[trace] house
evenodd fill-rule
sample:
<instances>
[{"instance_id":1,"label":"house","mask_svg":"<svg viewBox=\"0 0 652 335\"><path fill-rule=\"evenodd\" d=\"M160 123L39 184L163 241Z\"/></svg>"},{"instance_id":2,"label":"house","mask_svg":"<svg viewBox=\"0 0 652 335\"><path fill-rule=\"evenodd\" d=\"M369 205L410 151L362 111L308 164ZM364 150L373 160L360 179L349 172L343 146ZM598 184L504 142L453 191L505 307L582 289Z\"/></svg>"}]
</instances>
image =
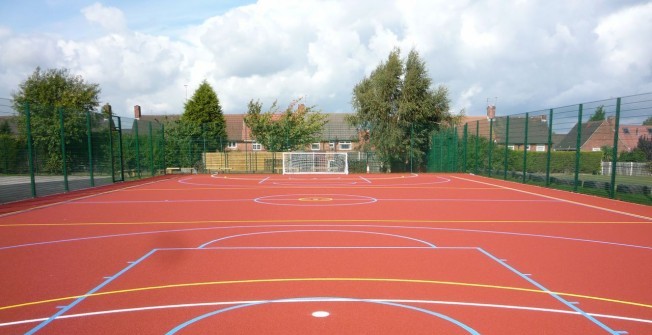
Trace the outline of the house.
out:
<instances>
[{"instance_id":1,"label":"house","mask_svg":"<svg viewBox=\"0 0 652 335\"><path fill-rule=\"evenodd\" d=\"M361 141L360 132L346 121L347 114L339 113L326 113L326 122L319 136L320 141L316 142L305 148L305 151L317 151L321 152L336 151L353 151L357 150ZM264 146L256 141L251 132L244 121L246 114L224 114L226 124L227 140L225 147L226 151L265 152L268 150ZM172 122L179 119L181 115L143 115L140 111L139 106L134 106L134 118L138 120L149 121L161 123Z\"/></svg>"},{"instance_id":2,"label":"house","mask_svg":"<svg viewBox=\"0 0 652 335\"><path fill-rule=\"evenodd\" d=\"M523 116L511 116L509 119L509 129L507 126L507 117L502 117L494 119L492 123L485 117L466 117L462 123L467 123L467 135L472 136L477 135L484 138L489 138L491 131L491 137L495 144L506 145L513 150L524 150L526 147L526 120L527 122L527 150L543 152L547 151L548 147L549 128L546 115L532 116L527 119Z\"/></svg>"},{"instance_id":3,"label":"house","mask_svg":"<svg viewBox=\"0 0 652 335\"><path fill-rule=\"evenodd\" d=\"M601 147L613 147L615 134L615 118L611 117L604 120L596 121L588 121L581 124L581 134L579 143L580 147L580 151L601 151ZM618 135L618 152L631 151L638 146L639 138L644 137L652 136L652 126L632 125L620 125ZM578 125L576 124L556 147L555 149L561 151L575 151L578 143Z\"/></svg>"},{"instance_id":4,"label":"house","mask_svg":"<svg viewBox=\"0 0 652 335\"><path fill-rule=\"evenodd\" d=\"M330 113L326 114L326 122L319 136L320 141L316 142L305 148L305 151L318 151L322 152L333 151L352 151L357 149L357 143L359 143L359 135L358 130L346 122L346 114ZM227 150L232 151L268 151L260 143L256 142L250 130L246 125L244 121L246 114L225 114L228 141Z\"/></svg>"}]
</instances>

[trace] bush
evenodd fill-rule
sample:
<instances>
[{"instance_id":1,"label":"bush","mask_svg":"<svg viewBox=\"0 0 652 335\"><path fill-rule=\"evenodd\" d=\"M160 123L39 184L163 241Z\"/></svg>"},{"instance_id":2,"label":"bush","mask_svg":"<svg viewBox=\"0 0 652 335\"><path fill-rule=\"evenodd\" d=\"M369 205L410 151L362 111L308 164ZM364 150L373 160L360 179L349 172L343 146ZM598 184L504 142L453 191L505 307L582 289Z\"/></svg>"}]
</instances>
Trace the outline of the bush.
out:
<instances>
[{"instance_id":1,"label":"bush","mask_svg":"<svg viewBox=\"0 0 652 335\"><path fill-rule=\"evenodd\" d=\"M636 185L619 184L617 187L616 191L620 193L637 194L650 194L650 187L642 185Z\"/></svg>"},{"instance_id":2,"label":"bush","mask_svg":"<svg viewBox=\"0 0 652 335\"><path fill-rule=\"evenodd\" d=\"M583 183L583 187L586 188L591 188L603 190L609 190L611 185L609 182L593 181L586 181Z\"/></svg>"}]
</instances>

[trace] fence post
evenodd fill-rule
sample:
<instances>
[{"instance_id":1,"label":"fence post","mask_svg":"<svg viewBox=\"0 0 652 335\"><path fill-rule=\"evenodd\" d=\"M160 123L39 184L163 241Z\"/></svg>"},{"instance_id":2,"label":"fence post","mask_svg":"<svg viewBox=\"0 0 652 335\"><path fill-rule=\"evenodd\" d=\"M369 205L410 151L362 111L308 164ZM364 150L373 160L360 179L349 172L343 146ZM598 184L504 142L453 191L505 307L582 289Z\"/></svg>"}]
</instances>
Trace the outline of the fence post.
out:
<instances>
[{"instance_id":1,"label":"fence post","mask_svg":"<svg viewBox=\"0 0 652 335\"><path fill-rule=\"evenodd\" d=\"M577 192L578 187L579 175L580 166L581 150L581 144L582 124L583 104L579 104L578 119L577 133L576 146L576 155L575 164L574 179L573 192Z\"/></svg>"},{"instance_id":2,"label":"fence post","mask_svg":"<svg viewBox=\"0 0 652 335\"><path fill-rule=\"evenodd\" d=\"M522 182L526 184L527 178L527 156L529 143L528 143L529 121L529 113L525 113L525 121L524 138L524 142L523 167L523 171Z\"/></svg>"},{"instance_id":3,"label":"fence post","mask_svg":"<svg viewBox=\"0 0 652 335\"><path fill-rule=\"evenodd\" d=\"M410 173L413 173L413 135L414 131L413 127L413 123L411 123L410 136Z\"/></svg>"},{"instance_id":4,"label":"fence post","mask_svg":"<svg viewBox=\"0 0 652 335\"><path fill-rule=\"evenodd\" d=\"M206 136L204 127L204 123L202 123L201 126L202 135L203 145L203 153L202 157L204 173L206 172L206 170L207 164L206 166L207 157Z\"/></svg>"},{"instance_id":5,"label":"fence post","mask_svg":"<svg viewBox=\"0 0 652 335\"><path fill-rule=\"evenodd\" d=\"M165 172L166 166L166 151L165 146L166 148L165 133L165 129L164 124L161 124L161 146L160 150L162 157L162 161L161 159L162 165L161 169L162 168Z\"/></svg>"},{"instance_id":6,"label":"fence post","mask_svg":"<svg viewBox=\"0 0 652 335\"><path fill-rule=\"evenodd\" d=\"M67 169L66 156L65 135L64 122L63 109L61 106L59 109L60 132L60 137L61 143L60 145L62 157L62 169L64 180L64 188L65 192L69 192L68 174Z\"/></svg>"},{"instance_id":7,"label":"fence post","mask_svg":"<svg viewBox=\"0 0 652 335\"><path fill-rule=\"evenodd\" d=\"M493 144L493 124L494 119L489 119L489 128L490 126L489 132L489 136L488 151L489 149L488 156L488 176L490 177L492 176L493 164L492 160Z\"/></svg>"},{"instance_id":8,"label":"fence post","mask_svg":"<svg viewBox=\"0 0 652 335\"><path fill-rule=\"evenodd\" d=\"M478 154L479 138L479 121L480 120L476 121L476 130L475 149L474 147L475 153L475 164L474 173L478 175L479 152Z\"/></svg>"},{"instance_id":9,"label":"fence post","mask_svg":"<svg viewBox=\"0 0 652 335\"><path fill-rule=\"evenodd\" d=\"M29 103L25 103L26 125L27 138L28 154L28 160L30 179L30 185L31 195L34 199L37 196L36 189L34 160L33 153L33 140L31 130L31 116Z\"/></svg>"},{"instance_id":10,"label":"fence post","mask_svg":"<svg viewBox=\"0 0 652 335\"><path fill-rule=\"evenodd\" d=\"M621 97L617 98L616 109L615 127L614 136L613 148L612 155L612 168L610 188L609 193L611 199L615 198L615 192L616 188L615 186L617 170L616 168L618 151L619 131L619 126L621 107Z\"/></svg>"},{"instance_id":11,"label":"fence post","mask_svg":"<svg viewBox=\"0 0 652 335\"><path fill-rule=\"evenodd\" d=\"M552 144L553 114L553 109L550 109L549 113L548 124L548 144L547 151L546 166L546 170L545 185L549 187L550 181L550 176L551 156Z\"/></svg>"},{"instance_id":12,"label":"fence post","mask_svg":"<svg viewBox=\"0 0 652 335\"><path fill-rule=\"evenodd\" d=\"M468 123L465 123L463 130L463 141L462 145L463 151L463 170L462 172L466 173L467 171L467 154L468 134Z\"/></svg>"},{"instance_id":13,"label":"fence post","mask_svg":"<svg viewBox=\"0 0 652 335\"><path fill-rule=\"evenodd\" d=\"M133 126L135 138L136 148L136 170L138 179L141 179L141 175L140 154L140 147L139 142L140 142L138 126L138 120L134 120L134 126Z\"/></svg>"},{"instance_id":14,"label":"fence post","mask_svg":"<svg viewBox=\"0 0 652 335\"><path fill-rule=\"evenodd\" d=\"M150 173L152 177L155 175L154 155L153 142L153 137L152 122L148 122L148 132L150 155L149 153L150 159Z\"/></svg>"},{"instance_id":15,"label":"fence post","mask_svg":"<svg viewBox=\"0 0 652 335\"><path fill-rule=\"evenodd\" d=\"M116 182L115 175L115 163L114 152L113 133L113 129L112 125L114 124L112 115L109 115L108 121L109 131L109 144L110 150L109 148L110 154L110 169L112 181L114 183Z\"/></svg>"},{"instance_id":16,"label":"fence post","mask_svg":"<svg viewBox=\"0 0 652 335\"><path fill-rule=\"evenodd\" d=\"M86 117L87 134L88 154L89 167L90 177L90 183L91 187L95 187L94 176L93 156L92 143L92 132L91 127L92 129L91 120L91 112L87 110Z\"/></svg>"},{"instance_id":17,"label":"fence post","mask_svg":"<svg viewBox=\"0 0 652 335\"><path fill-rule=\"evenodd\" d=\"M454 170L451 172L459 172L458 156L458 128L454 126L453 131L453 143L452 148L454 161L453 162Z\"/></svg>"},{"instance_id":18,"label":"fence post","mask_svg":"<svg viewBox=\"0 0 652 335\"><path fill-rule=\"evenodd\" d=\"M510 119L510 115L506 116L506 125L505 136L505 140L504 145L505 143L504 164L504 170L503 174L504 180L507 180L508 161L509 155L509 146L508 148L509 138Z\"/></svg>"},{"instance_id":19,"label":"fence post","mask_svg":"<svg viewBox=\"0 0 652 335\"><path fill-rule=\"evenodd\" d=\"M117 116L118 123L118 127L117 132L118 130L119 151L119 155L120 171L121 181L125 181L124 174L124 156L122 134L121 122L121 118Z\"/></svg>"}]
</instances>

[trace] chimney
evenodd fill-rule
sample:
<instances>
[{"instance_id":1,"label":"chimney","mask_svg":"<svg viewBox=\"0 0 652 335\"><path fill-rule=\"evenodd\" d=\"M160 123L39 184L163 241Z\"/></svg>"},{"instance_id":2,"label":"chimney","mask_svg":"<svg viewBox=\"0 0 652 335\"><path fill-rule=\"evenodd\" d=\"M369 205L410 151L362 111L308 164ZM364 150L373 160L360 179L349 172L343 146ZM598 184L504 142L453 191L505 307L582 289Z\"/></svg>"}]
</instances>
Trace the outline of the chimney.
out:
<instances>
[{"instance_id":1,"label":"chimney","mask_svg":"<svg viewBox=\"0 0 652 335\"><path fill-rule=\"evenodd\" d=\"M495 119L496 109L495 105L488 105L487 108L487 119Z\"/></svg>"},{"instance_id":2,"label":"chimney","mask_svg":"<svg viewBox=\"0 0 652 335\"><path fill-rule=\"evenodd\" d=\"M135 105L134 108L134 118L138 120L140 120L141 116L141 107L139 105Z\"/></svg>"}]
</instances>

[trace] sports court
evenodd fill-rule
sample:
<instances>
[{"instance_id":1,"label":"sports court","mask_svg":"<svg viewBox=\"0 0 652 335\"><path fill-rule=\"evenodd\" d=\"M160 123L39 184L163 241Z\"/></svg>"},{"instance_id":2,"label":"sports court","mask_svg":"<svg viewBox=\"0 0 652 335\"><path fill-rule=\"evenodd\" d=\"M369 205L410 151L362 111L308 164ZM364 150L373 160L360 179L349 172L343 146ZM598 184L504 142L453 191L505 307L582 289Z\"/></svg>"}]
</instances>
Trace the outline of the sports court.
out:
<instances>
[{"instance_id":1,"label":"sports court","mask_svg":"<svg viewBox=\"0 0 652 335\"><path fill-rule=\"evenodd\" d=\"M361 174L340 175L216 174L166 176L4 206L0 220L0 334L457 334L652 334L652 207L465 174Z\"/></svg>"}]
</instances>

